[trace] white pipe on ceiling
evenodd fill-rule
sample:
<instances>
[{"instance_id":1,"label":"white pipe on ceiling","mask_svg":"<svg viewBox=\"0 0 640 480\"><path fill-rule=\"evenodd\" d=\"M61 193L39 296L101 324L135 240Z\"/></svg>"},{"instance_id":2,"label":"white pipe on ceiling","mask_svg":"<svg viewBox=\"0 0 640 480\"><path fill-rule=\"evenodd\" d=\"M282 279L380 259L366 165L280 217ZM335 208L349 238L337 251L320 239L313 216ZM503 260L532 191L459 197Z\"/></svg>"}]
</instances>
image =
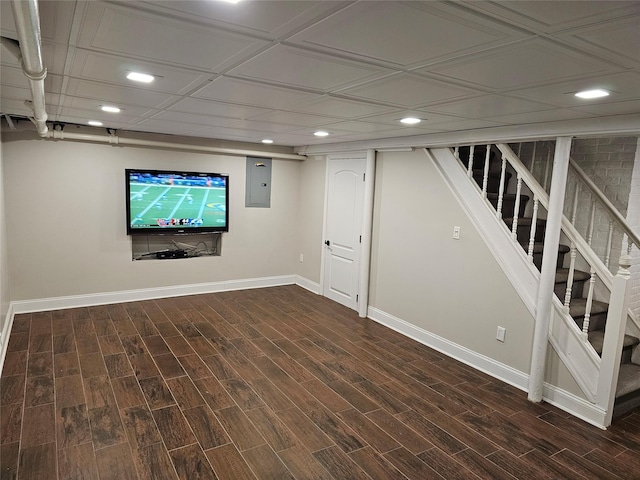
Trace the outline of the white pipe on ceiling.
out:
<instances>
[{"instance_id":1,"label":"white pipe on ceiling","mask_svg":"<svg viewBox=\"0 0 640 480\"><path fill-rule=\"evenodd\" d=\"M123 145L143 147L163 148L190 151L205 153L212 153L239 156L250 156L271 158L304 161L308 158L302 155L244 149L238 149L196 145L170 142L118 137L116 134L102 135L68 132L61 130L54 130L46 133L44 137L60 140L76 140L88 142L105 143L116 145Z\"/></svg>"},{"instance_id":2,"label":"white pipe on ceiling","mask_svg":"<svg viewBox=\"0 0 640 480\"><path fill-rule=\"evenodd\" d=\"M36 126L40 136L46 136L48 129L46 122L47 116L45 105L44 80L47 74L42 58L40 23L37 0L12 0L14 18L16 26L22 59L22 69L29 82L32 96L31 107L33 111L33 121Z\"/></svg>"}]
</instances>

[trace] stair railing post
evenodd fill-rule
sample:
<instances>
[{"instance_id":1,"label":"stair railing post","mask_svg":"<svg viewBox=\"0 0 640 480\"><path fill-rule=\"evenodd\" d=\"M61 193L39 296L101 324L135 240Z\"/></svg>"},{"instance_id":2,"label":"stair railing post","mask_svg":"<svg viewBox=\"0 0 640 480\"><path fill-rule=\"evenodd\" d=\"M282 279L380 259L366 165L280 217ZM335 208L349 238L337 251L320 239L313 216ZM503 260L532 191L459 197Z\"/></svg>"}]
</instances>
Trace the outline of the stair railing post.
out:
<instances>
[{"instance_id":1,"label":"stair railing post","mask_svg":"<svg viewBox=\"0 0 640 480\"><path fill-rule=\"evenodd\" d=\"M503 153L501 164L501 173L499 187L497 204L496 211L496 215L498 219L502 219L502 211L505 189L506 169L507 161L506 157Z\"/></svg>"},{"instance_id":2,"label":"stair railing post","mask_svg":"<svg viewBox=\"0 0 640 480\"><path fill-rule=\"evenodd\" d=\"M570 311L570 305L572 297L573 288L575 271L575 264L577 256L577 249L575 244L572 240L570 248L570 264L568 273L567 284L565 293L564 306L564 310L568 315Z\"/></svg>"},{"instance_id":3,"label":"stair railing post","mask_svg":"<svg viewBox=\"0 0 640 480\"><path fill-rule=\"evenodd\" d=\"M487 197L488 179L490 162L491 144L486 145L486 150L484 164L483 175L482 196L486 199Z\"/></svg>"},{"instance_id":4,"label":"stair railing post","mask_svg":"<svg viewBox=\"0 0 640 480\"><path fill-rule=\"evenodd\" d=\"M539 207L539 199L534 195L533 211L532 215L531 224L530 235L528 247L528 261L533 264L533 255L534 251L536 234L537 224L538 211Z\"/></svg>"},{"instance_id":5,"label":"stair railing post","mask_svg":"<svg viewBox=\"0 0 640 480\"><path fill-rule=\"evenodd\" d=\"M517 242L517 233L518 223L520 208L520 198L522 187L523 180L519 173L517 175L517 185L515 202L514 207L512 227L512 239Z\"/></svg>"},{"instance_id":6,"label":"stair railing post","mask_svg":"<svg viewBox=\"0 0 640 480\"><path fill-rule=\"evenodd\" d=\"M624 339L630 299L631 288L629 288L631 257L624 253L620 258L618 271L613 281L608 312L607 316L596 399L596 404L606 411L604 426L610 426L612 418Z\"/></svg>"},{"instance_id":7,"label":"stair railing post","mask_svg":"<svg viewBox=\"0 0 640 480\"><path fill-rule=\"evenodd\" d=\"M542 399L550 323L551 323L552 305L562 220L571 145L571 137L558 137L556 141L553 165L547 221L544 241L541 274L537 300L530 375L528 389L528 399L533 402L540 402Z\"/></svg>"}]
</instances>

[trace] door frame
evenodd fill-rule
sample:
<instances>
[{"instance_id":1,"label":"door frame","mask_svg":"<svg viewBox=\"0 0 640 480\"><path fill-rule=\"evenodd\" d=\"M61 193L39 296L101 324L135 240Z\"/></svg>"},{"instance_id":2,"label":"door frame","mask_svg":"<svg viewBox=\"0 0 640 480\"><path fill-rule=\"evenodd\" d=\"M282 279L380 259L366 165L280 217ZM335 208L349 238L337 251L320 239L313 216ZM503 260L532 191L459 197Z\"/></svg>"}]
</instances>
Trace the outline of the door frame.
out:
<instances>
[{"instance_id":1,"label":"door frame","mask_svg":"<svg viewBox=\"0 0 640 480\"><path fill-rule=\"evenodd\" d=\"M363 210L361 230L362 240L360 244L358 282L358 301L356 310L361 318L366 318L368 311L368 299L370 276L373 214L376 152L372 149L331 154L326 156L325 183L325 193L323 219L321 254L320 289L320 294L325 296L325 258L327 254L327 249L324 243L327 234L329 194L329 164L331 160L352 159L365 159L365 173L363 200Z\"/></svg>"}]
</instances>

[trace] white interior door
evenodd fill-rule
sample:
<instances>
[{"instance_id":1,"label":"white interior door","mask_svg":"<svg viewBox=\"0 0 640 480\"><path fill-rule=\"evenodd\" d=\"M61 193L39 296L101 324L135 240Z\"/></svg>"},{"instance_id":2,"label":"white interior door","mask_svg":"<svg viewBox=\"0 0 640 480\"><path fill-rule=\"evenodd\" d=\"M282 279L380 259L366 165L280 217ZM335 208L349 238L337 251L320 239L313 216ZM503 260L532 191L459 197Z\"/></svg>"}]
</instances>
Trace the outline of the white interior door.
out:
<instances>
[{"instance_id":1,"label":"white interior door","mask_svg":"<svg viewBox=\"0 0 640 480\"><path fill-rule=\"evenodd\" d=\"M323 278L323 295L353 309L358 309L359 268L360 267L365 185L364 178L366 163L366 158L330 158L328 159L327 208L325 222L325 247Z\"/></svg>"}]
</instances>

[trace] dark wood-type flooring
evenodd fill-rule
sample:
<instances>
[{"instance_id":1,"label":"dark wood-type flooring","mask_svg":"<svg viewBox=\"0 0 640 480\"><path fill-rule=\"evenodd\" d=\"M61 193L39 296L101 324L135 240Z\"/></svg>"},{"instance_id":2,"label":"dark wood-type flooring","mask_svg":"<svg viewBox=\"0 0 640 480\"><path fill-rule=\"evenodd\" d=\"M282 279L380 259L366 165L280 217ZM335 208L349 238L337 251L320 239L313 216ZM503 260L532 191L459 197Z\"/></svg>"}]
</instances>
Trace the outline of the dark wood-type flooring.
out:
<instances>
[{"instance_id":1,"label":"dark wood-type flooring","mask_svg":"<svg viewBox=\"0 0 640 480\"><path fill-rule=\"evenodd\" d=\"M640 414L637 410L618 420L608 431L599 430L547 404L529 404L524 393L445 356L330 301L295 286L290 286L16 315L1 380L1 479L85 480L174 479L444 479L640 479Z\"/></svg>"}]
</instances>

